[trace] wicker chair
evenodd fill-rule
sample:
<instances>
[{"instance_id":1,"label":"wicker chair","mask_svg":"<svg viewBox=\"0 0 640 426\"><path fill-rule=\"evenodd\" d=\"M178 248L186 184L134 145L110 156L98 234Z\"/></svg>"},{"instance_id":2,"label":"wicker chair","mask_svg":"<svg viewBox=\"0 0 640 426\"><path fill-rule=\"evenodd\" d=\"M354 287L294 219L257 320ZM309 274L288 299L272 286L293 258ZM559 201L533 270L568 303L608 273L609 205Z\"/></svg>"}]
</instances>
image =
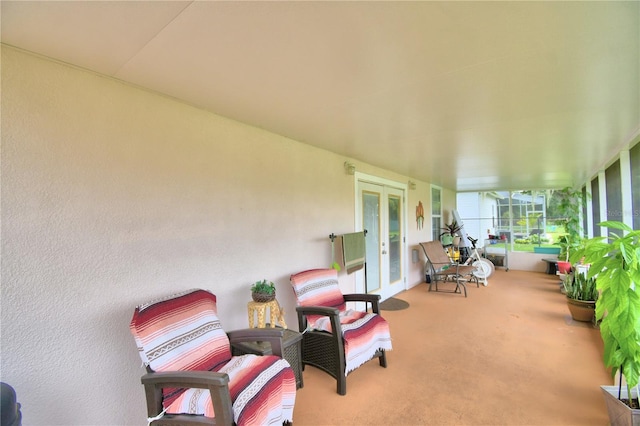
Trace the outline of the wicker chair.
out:
<instances>
[{"instance_id":1,"label":"wicker chair","mask_svg":"<svg viewBox=\"0 0 640 426\"><path fill-rule=\"evenodd\" d=\"M453 262L447 254L441 242L439 241L431 241L419 243L422 248L427 259L425 270L425 279L429 284L429 291L433 290L431 285L435 284L435 291L441 291L455 293L461 293L461 287L464 291L464 296L467 297L466 280L475 281L479 288L479 283L478 279L473 273L476 267L469 265L464 265ZM439 280L445 281L449 280L456 283L456 287L453 291L439 290L438 283ZM427 275L431 277L431 280L427 279Z\"/></svg>"},{"instance_id":2,"label":"wicker chair","mask_svg":"<svg viewBox=\"0 0 640 426\"><path fill-rule=\"evenodd\" d=\"M6 383L1 382L0 385L0 395L1 399L0 412L0 426L21 426L22 422L21 404L17 402L16 393L13 387Z\"/></svg>"},{"instance_id":3,"label":"wicker chair","mask_svg":"<svg viewBox=\"0 0 640 426\"><path fill-rule=\"evenodd\" d=\"M386 351L392 349L388 323L379 313L379 295L359 294L341 294L338 284L337 271L333 269L314 269L291 275L291 281L297 301L297 310L299 329L303 333L302 346L302 366L311 365L324 371L337 380L337 394L346 395L346 376L361 365L374 358L378 358L380 366L387 368ZM367 312L346 310L346 302L366 302Z\"/></svg>"},{"instance_id":4,"label":"wicker chair","mask_svg":"<svg viewBox=\"0 0 640 426\"><path fill-rule=\"evenodd\" d=\"M287 361L281 358L283 330L274 329L248 329L224 333L217 315L216 296L205 290L196 289L138 306L135 310L130 326L141 357L149 372L141 378L146 394L149 425L207 424L212 425L237 425L273 423L288 423L292 421L296 390L296 380L293 371ZM273 355L253 355L231 356L230 343L264 341L271 343Z\"/></svg>"}]
</instances>

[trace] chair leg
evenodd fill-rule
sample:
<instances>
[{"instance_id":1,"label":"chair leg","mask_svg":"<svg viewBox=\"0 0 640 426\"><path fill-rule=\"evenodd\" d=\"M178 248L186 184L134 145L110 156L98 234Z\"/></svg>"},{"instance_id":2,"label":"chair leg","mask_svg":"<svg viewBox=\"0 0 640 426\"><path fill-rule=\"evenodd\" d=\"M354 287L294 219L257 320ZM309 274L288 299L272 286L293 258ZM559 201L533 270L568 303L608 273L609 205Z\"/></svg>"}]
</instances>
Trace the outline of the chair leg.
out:
<instances>
[{"instance_id":1,"label":"chair leg","mask_svg":"<svg viewBox=\"0 0 640 426\"><path fill-rule=\"evenodd\" d=\"M460 277L457 277L456 281L457 283L457 290L460 286L461 287L464 289L464 293L465 299L467 296L467 291L465 283L462 281L460 281Z\"/></svg>"},{"instance_id":2,"label":"chair leg","mask_svg":"<svg viewBox=\"0 0 640 426\"><path fill-rule=\"evenodd\" d=\"M337 370L337 378L336 376L337 384L337 393L340 395L346 395L346 364L344 354L338 357L337 362L338 367Z\"/></svg>"},{"instance_id":3,"label":"chair leg","mask_svg":"<svg viewBox=\"0 0 640 426\"><path fill-rule=\"evenodd\" d=\"M344 375L340 375L337 379L337 393L340 395L346 395L346 378Z\"/></svg>"},{"instance_id":4,"label":"chair leg","mask_svg":"<svg viewBox=\"0 0 640 426\"><path fill-rule=\"evenodd\" d=\"M382 352L379 358L379 365L384 368L388 367L387 366L386 353L387 352L383 350L380 352Z\"/></svg>"}]
</instances>

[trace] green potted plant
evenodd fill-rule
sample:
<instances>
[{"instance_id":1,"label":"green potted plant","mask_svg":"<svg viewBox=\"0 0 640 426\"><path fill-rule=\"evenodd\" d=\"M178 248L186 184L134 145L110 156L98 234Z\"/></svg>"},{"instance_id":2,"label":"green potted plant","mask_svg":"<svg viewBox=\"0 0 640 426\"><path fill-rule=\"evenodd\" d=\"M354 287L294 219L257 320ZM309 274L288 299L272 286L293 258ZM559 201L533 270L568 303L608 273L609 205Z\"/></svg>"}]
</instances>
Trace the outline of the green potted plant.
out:
<instances>
[{"instance_id":1,"label":"green potted plant","mask_svg":"<svg viewBox=\"0 0 640 426\"><path fill-rule=\"evenodd\" d=\"M575 189L570 187L566 187L562 189L554 191L552 198L552 207L560 218L559 224L563 226L565 233L559 240L560 252L558 256L558 268L561 269L561 262L569 262L571 252L579 246L583 237L583 230L581 224L581 213L586 201L585 196L580 189Z\"/></svg>"},{"instance_id":2,"label":"green potted plant","mask_svg":"<svg viewBox=\"0 0 640 426\"><path fill-rule=\"evenodd\" d=\"M558 271L562 273L569 273L571 268L571 264L569 260L571 253L579 247L583 239L583 230L581 224L581 213L586 201L585 196L580 189L575 189L570 187L566 187L562 189L554 191L552 198L550 207L560 218L559 224L564 228L565 234L561 236L558 242L560 249L558 256Z\"/></svg>"},{"instance_id":3,"label":"green potted plant","mask_svg":"<svg viewBox=\"0 0 640 426\"><path fill-rule=\"evenodd\" d=\"M587 277L595 277L599 295L596 305L596 320L600 321L600 332L604 345L604 363L607 368L611 368L612 376L620 372L620 382L618 386L601 386L603 392L612 424L640 424L640 412L637 397L630 391L638 385L640 370L640 230L633 230L625 224L617 221L604 221L599 226L622 231L623 237L613 233L608 237L596 237L585 241L583 246L571 256L572 261L581 261L590 264ZM627 388L623 390L623 378Z\"/></svg>"},{"instance_id":4,"label":"green potted plant","mask_svg":"<svg viewBox=\"0 0 640 426\"><path fill-rule=\"evenodd\" d=\"M252 299L256 302L264 303L269 302L274 300L276 295L276 289L274 283L265 279L252 284L251 289Z\"/></svg>"},{"instance_id":5,"label":"green potted plant","mask_svg":"<svg viewBox=\"0 0 640 426\"><path fill-rule=\"evenodd\" d=\"M595 307L598 296L598 291L596 287L596 281L595 277L589 277L584 273L575 271L567 275L563 282L568 307L573 319L577 321L588 322L592 322L595 317Z\"/></svg>"},{"instance_id":6,"label":"green potted plant","mask_svg":"<svg viewBox=\"0 0 640 426\"><path fill-rule=\"evenodd\" d=\"M440 238L443 245L449 245L453 244L454 237L458 236L459 237L458 233L462 228L462 226L458 225L457 221L453 220L450 224L446 224L445 226L440 229L445 231L440 234Z\"/></svg>"},{"instance_id":7,"label":"green potted plant","mask_svg":"<svg viewBox=\"0 0 640 426\"><path fill-rule=\"evenodd\" d=\"M569 273L571 268L571 264L569 261L570 251L570 238L568 234L566 234L559 237L558 242L559 247L560 245L560 251L558 255L558 261L557 263L558 267L558 271L565 274Z\"/></svg>"}]
</instances>

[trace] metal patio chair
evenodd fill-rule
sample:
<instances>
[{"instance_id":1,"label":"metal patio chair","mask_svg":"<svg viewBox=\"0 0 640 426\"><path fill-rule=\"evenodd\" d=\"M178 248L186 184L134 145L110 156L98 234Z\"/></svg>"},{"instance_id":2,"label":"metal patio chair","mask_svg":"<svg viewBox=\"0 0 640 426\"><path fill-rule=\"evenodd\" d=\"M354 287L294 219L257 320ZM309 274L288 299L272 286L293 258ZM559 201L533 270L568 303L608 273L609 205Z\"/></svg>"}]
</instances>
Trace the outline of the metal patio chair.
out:
<instances>
[{"instance_id":1,"label":"metal patio chair","mask_svg":"<svg viewBox=\"0 0 640 426\"><path fill-rule=\"evenodd\" d=\"M419 243L426 257L425 275L425 279L429 284L429 291L433 290L431 286L435 284L435 291L439 291L455 293L462 293L461 289L464 290L464 296L467 297L466 281L475 281L479 288L479 282L473 273L476 267L469 265L465 265L454 262L447 254L440 240ZM450 281L456 284L454 290L440 290L438 287L438 281ZM427 277L431 277L430 281Z\"/></svg>"}]
</instances>

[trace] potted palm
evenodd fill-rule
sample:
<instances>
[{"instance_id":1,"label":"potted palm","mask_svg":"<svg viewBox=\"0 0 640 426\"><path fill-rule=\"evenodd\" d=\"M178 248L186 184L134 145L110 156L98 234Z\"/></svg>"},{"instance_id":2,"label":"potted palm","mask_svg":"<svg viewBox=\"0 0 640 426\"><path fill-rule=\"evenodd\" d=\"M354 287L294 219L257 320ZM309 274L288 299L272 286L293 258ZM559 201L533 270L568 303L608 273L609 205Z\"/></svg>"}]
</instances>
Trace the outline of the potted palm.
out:
<instances>
[{"instance_id":1,"label":"potted palm","mask_svg":"<svg viewBox=\"0 0 640 426\"><path fill-rule=\"evenodd\" d=\"M586 277L595 277L599 295L596 305L596 320L600 322L600 332L604 345L604 365L612 370L612 377L619 371L620 377L618 386L601 386L606 401L610 419L612 425L623 424L640 424L640 409L636 393L632 395L632 390L638 386L640 373L640 230L633 230L624 223L613 221L604 221L600 226L621 231L622 236L613 233L608 237L597 237L585 241L582 247L571 256L572 261L578 261L583 257L585 262L591 264ZM623 381L626 385L623 390Z\"/></svg>"},{"instance_id":2,"label":"potted palm","mask_svg":"<svg viewBox=\"0 0 640 426\"><path fill-rule=\"evenodd\" d=\"M445 231L440 234L440 238L443 245L452 245L456 236L460 238L459 231L463 228L456 222L458 221L454 220L449 224L444 225L441 229Z\"/></svg>"},{"instance_id":3,"label":"potted palm","mask_svg":"<svg viewBox=\"0 0 640 426\"><path fill-rule=\"evenodd\" d=\"M598 296L598 292L596 286L596 279L593 277L589 277L584 273L575 271L567 275L563 282L567 303L571 316L575 321L592 322L595 317L595 307Z\"/></svg>"}]
</instances>

